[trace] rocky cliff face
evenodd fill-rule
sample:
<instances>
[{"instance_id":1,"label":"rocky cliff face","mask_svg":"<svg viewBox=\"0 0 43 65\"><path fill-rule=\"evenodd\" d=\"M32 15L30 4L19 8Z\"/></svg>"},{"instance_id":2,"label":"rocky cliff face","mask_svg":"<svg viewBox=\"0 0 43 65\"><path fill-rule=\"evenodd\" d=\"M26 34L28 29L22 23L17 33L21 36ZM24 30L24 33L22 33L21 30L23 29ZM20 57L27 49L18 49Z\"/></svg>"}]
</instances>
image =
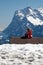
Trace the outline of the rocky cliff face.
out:
<instances>
[{"instance_id":1,"label":"rocky cliff face","mask_svg":"<svg viewBox=\"0 0 43 65\"><path fill-rule=\"evenodd\" d=\"M43 37L43 9L41 8L37 9L33 9L30 7L26 7L28 8L23 8L25 9L15 11L14 16L11 23L10 24L3 32L9 36L23 36L25 34L27 27L31 28L33 33L33 36L36 37Z\"/></svg>"}]
</instances>

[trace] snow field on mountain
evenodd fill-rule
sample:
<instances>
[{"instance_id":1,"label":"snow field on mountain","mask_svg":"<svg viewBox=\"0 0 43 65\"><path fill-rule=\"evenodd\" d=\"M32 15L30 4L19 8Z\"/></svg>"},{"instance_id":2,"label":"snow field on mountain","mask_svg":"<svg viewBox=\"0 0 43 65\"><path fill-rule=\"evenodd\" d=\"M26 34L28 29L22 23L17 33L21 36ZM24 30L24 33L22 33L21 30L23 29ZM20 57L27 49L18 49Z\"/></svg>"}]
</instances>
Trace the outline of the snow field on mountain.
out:
<instances>
[{"instance_id":1,"label":"snow field on mountain","mask_svg":"<svg viewBox=\"0 0 43 65\"><path fill-rule=\"evenodd\" d=\"M15 44L2 44L4 45L0 45L0 65L43 65L43 44L17 44L19 45Z\"/></svg>"},{"instance_id":2,"label":"snow field on mountain","mask_svg":"<svg viewBox=\"0 0 43 65\"><path fill-rule=\"evenodd\" d=\"M32 24L37 25L43 25L43 21L41 21L41 20L37 18L35 20L32 16L28 16L30 17L27 17L27 20L31 22Z\"/></svg>"}]
</instances>

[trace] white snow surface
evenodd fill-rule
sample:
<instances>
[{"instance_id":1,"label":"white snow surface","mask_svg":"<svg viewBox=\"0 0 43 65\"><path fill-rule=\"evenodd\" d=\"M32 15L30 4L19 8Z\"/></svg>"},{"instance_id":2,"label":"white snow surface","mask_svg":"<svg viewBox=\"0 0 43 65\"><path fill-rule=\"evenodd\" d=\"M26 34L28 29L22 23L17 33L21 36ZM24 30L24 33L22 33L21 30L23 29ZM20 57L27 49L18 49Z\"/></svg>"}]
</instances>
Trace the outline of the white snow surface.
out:
<instances>
[{"instance_id":1,"label":"white snow surface","mask_svg":"<svg viewBox=\"0 0 43 65\"><path fill-rule=\"evenodd\" d=\"M27 16L27 20L31 22L32 24L37 25L43 25L43 21L42 21L38 18L35 19L31 16Z\"/></svg>"},{"instance_id":2,"label":"white snow surface","mask_svg":"<svg viewBox=\"0 0 43 65\"><path fill-rule=\"evenodd\" d=\"M16 13L16 17L18 15L22 21L22 18L23 20L24 14L22 12L18 11L18 13Z\"/></svg>"},{"instance_id":3,"label":"white snow surface","mask_svg":"<svg viewBox=\"0 0 43 65\"><path fill-rule=\"evenodd\" d=\"M39 12L43 14L43 8L38 8L38 11L41 11Z\"/></svg>"},{"instance_id":4,"label":"white snow surface","mask_svg":"<svg viewBox=\"0 0 43 65\"><path fill-rule=\"evenodd\" d=\"M2 44L4 45L0 45L0 65L43 65L43 44L17 44L19 45L15 44Z\"/></svg>"}]
</instances>

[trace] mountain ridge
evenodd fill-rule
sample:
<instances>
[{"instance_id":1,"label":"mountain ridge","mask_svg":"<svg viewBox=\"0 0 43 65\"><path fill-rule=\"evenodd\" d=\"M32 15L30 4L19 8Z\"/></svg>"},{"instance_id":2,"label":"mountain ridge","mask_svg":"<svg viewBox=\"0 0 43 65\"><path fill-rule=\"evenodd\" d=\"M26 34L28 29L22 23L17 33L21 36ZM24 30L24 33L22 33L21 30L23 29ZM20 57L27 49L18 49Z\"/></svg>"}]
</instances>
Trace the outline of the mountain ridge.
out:
<instances>
[{"instance_id":1,"label":"mountain ridge","mask_svg":"<svg viewBox=\"0 0 43 65\"><path fill-rule=\"evenodd\" d=\"M43 9L42 8L38 9L33 9L30 7L26 7L28 8L23 8L25 9L15 11L15 13L11 23L9 25L3 32L6 34L8 34L8 36L19 36L20 37L24 35L28 26L30 28L32 29L33 37L43 37Z\"/></svg>"}]
</instances>

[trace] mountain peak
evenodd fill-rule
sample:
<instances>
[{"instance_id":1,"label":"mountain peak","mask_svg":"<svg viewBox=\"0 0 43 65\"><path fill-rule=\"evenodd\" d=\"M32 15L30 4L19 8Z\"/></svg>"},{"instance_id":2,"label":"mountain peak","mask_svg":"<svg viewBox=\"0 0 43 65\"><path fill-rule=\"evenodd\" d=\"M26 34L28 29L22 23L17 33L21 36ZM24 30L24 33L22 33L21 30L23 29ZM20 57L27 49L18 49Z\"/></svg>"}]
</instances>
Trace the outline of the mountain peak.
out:
<instances>
[{"instance_id":1,"label":"mountain peak","mask_svg":"<svg viewBox=\"0 0 43 65\"><path fill-rule=\"evenodd\" d=\"M21 13L25 14L30 12L32 9L31 7L27 7L25 8L20 10L16 10L15 13L16 14Z\"/></svg>"},{"instance_id":2,"label":"mountain peak","mask_svg":"<svg viewBox=\"0 0 43 65\"><path fill-rule=\"evenodd\" d=\"M43 10L43 8L39 7L41 8L37 8L40 10Z\"/></svg>"},{"instance_id":3,"label":"mountain peak","mask_svg":"<svg viewBox=\"0 0 43 65\"><path fill-rule=\"evenodd\" d=\"M12 21L8 27L4 30L4 32L10 35L19 36L20 36L24 35L26 30L26 26L30 27L33 31L33 36L43 36L42 31L43 33L43 11L41 11L43 9L40 9L40 12L38 9L33 9L30 7L28 7L20 10L16 10ZM34 32L35 32L35 33L34 34Z\"/></svg>"},{"instance_id":4,"label":"mountain peak","mask_svg":"<svg viewBox=\"0 0 43 65\"><path fill-rule=\"evenodd\" d=\"M26 7L26 8L23 9L25 10L33 9L30 7Z\"/></svg>"},{"instance_id":5,"label":"mountain peak","mask_svg":"<svg viewBox=\"0 0 43 65\"><path fill-rule=\"evenodd\" d=\"M38 11L41 13L43 13L43 8L38 8Z\"/></svg>"}]
</instances>

